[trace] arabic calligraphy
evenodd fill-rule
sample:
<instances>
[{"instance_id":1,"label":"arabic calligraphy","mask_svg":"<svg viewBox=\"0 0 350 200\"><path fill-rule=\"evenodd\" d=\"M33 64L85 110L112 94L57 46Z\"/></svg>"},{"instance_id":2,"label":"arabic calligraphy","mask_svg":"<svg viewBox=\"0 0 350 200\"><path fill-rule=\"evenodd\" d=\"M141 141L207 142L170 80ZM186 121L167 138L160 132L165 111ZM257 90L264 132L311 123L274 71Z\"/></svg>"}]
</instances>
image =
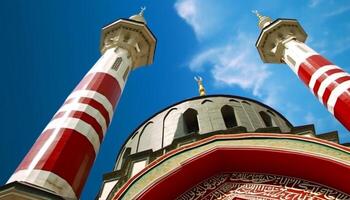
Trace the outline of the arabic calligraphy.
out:
<instances>
[{"instance_id":1,"label":"arabic calligraphy","mask_svg":"<svg viewBox=\"0 0 350 200\"><path fill-rule=\"evenodd\" d=\"M312 182L300 179L289 177L265 174L247 173L223 173L214 176L198 184L177 198L177 200L195 200L199 199L204 200L218 200L216 199L225 200L241 199L260 200L350 200L350 196L337 190Z\"/></svg>"}]
</instances>

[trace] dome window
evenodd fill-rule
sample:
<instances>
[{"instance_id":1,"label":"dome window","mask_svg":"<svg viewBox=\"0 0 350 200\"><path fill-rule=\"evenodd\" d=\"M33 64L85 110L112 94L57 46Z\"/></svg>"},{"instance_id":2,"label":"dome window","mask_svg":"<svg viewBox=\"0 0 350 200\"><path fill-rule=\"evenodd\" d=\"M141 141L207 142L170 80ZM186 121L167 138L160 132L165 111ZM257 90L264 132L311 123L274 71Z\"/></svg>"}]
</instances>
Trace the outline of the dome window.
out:
<instances>
[{"instance_id":1,"label":"dome window","mask_svg":"<svg viewBox=\"0 0 350 200\"><path fill-rule=\"evenodd\" d=\"M276 123L275 122L270 115L263 111L260 111L259 114L263 121L266 127L272 127L276 126Z\"/></svg>"},{"instance_id":2,"label":"dome window","mask_svg":"<svg viewBox=\"0 0 350 200\"><path fill-rule=\"evenodd\" d=\"M183 114L184 123L185 127L185 132L188 133L198 133L199 131L198 119L197 118L198 112L196 110L189 108L191 109L187 109Z\"/></svg>"},{"instance_id":3,"label":"dome window","mask_svg":"<svg viewBox=\"0 0 350 200\"><path fill-rule=\"evenodd\" d=\"M221 108L221 112L225 123L226 128L231 128L237 126L237 123L235 114L234 109L230 106L226 105Z\"/></svg>"}]
</instances>

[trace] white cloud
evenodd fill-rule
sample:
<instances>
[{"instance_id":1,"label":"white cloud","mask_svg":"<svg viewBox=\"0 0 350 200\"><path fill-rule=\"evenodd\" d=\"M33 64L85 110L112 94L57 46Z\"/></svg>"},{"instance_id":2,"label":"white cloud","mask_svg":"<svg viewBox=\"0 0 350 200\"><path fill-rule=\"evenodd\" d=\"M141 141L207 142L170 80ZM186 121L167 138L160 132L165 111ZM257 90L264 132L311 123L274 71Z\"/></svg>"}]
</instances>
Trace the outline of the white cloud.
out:
<instances>
[{"instance_id":1,"label":"white cloud","mask_svg":"<svg viewBox=\"0 0 350 200\"><path fill-rule=\"evenodd\" d=\"M182 1L177 1L175 4L175 8L177 11L178 15L182 18L190 25L191 25L196 33L200 34L202 33L201 26L199 20L198 12L197 5L198 7L196 0L180 0Z\"/></svg>"},{"instance_id":2,"label":"white cloud","mask_svg":"<svg viewBox=\"0 0 350 200\"><path fill-rule=\"evenodd\" d=\"M266 103L270 105L277 105L281 103L279 91L283 90L282 88L272 87L274 90L269 89L269 87L263 87L267 84L266 80L270 77L271 73L270 68L263 64L260 59L254 44L256 40L256 36L241 31L240 33L234 33L238 36L232 41L226 42L226 44L213 46L200 51L190 60L189 65L190 69L195 72L204 71L209 71L214 80L214 85L230 87L238 87L249 92L263 100ZM208 1L204 4L199 4L199 0L178 0L175 4L175 8L179 16L185 20L193 29L198 39L203 38L207 34L216 30L218 26L213 26L213 22L218 22L224 15L225 8L220 9L220 15L212 8L215 7L216 2L211 2L208 6ZM229 35L226 41L228 41L233 35ZM244 24L241 20L240 23Z\"/></svg>"},{"instance_id":3,"label":"white cloud","mask_svg":"<svg viewBox=\"0 0 350 200\"><path fill-rule=\"evenodd\" d=\"M189 65L191 70L196 71L200 71L206 68L208 68L217 84L223 84L227 86L238 86L246 90L250 91L257 96L262 96L260 89L266 79L269 77L270 73L266 66L262 64L257 55L257 53L253 43L253 38L245 36L242 34L237 34L239 35L235 41L230 44L209 49L203 51L198 54L191 60Z\"/></svg>"},{"instance_id":4,"label":"white cloud","mask_svg":"<svg viewBox=\"0 0 350 200\"><path fill-rule=\"evenodd\" d=\"M339 7L338 9L334 9L333 11L328 13L323 16L327 17L331 17L342 14L348 11L350 11L350 6L345 6L343 7Z\"/></svg>"},{"instance_id":5,"label":"white cloud","mask_svg":"<svg viewBox=\"0 0 350 200\"><path fill-rule=\"evenodd\" d=\"M285 84L279 84L280 80L280 74L274 74L273 66L268 66L262 63L255 47L256 35L251 35L254 33L249 33L245 31L235 32L236 38L232 39L232 35L227 36L226 40L224 45L218 44L200 51L189 61L189 68L195 72L201 72L205 71L210 73L214 81L213 85L231 87L239 87L257 97L265 103L279 110L284 110L286 115L291 119L297 119L295 112L299 112L299 107L292 102L287 103L287 95L282 95L291 89L285 89ZM177 12L193 29L199 39L205 34L214 30L207 28L211 26L203 22L209 18L215 21L221 15L213 16L201 16L201 13L208 15L203 5L199 5L197 0L179 0L175 5ZM210 37L213 41L219 39ZM240 23L245 24L241 20Z\"/></svg>"},{"instance_id":6,"label":"white cloud","mask_svg":"<svg viewBox=\"0 0 350 200\"><path fill-rule=\"evenodd\" d=\"M309 7L313 8L317 6L321 3L322 0L310 0L309 5Z\"/></svg>"},{"instance_id":7,"label":"white cloud","mask_svg":"<svg viewBox=\"0 0 350 200\"><path fill-rule=\"evenodd\" d=\"M350 44L350 37L346 36L341 38L337 37L337 39L329 39L332 38L327 35L324 34L319 36L316 38L320 38L318 40L314 40L312 39L317 37L310 36L310 40L309 38L308 43L309 44L311 48L315 49L316 51L322 55L336 56L345 52L349 50L350 46L345 44ZM333 34L332 37L336 37Z\"/></svg>"},{"instance_id":8,"label":"white cloud","mask_svg":"<svg viewBox=\"0 0 350 200\"><path fill-rule=\"evenodd\" d=\"M197 39L202 39L207 36L209 36L219 30L218 24L221 24L221 20L223 20L225 15L223 14L222 9L220 9L221 5L216 2L217 1L211 0L204 2L199 0L177 0L174 7L177 13L180 17L186 21L186 23L190 25L196 35Z\"/></svg>"},{"instance_id":9,"label":"white cloud","mask_svg":"<svg viewBox=\"0 0 350 200\"><path fill-rule=\"evenodd\" d=\"M345 38L340 38L336 41L334 43L334 51L332 51L333 56L334 55L337 55L342 53L346 51L350 48L348 44L349 44L350 40L350 37L343 37Z\"/></svg>"},{"instance_id":10,"label":"white cloud","mask_svg":"<svg viewBox=\"0 0 350 200\"><path fill-rule=\"evenodd\" d=\"M261 62L253 43L253 38L242 33L229 45L219 46L205 50L194 56L190 62L189 66L191 70L196 72L205 70L210 72L215 81L214 85L217 85L229 87L239 87L247 92L251 93L263 102L279 111L283 111L283 115L287 117L292 122L303 124L304 119L300 119L300 113L304 112L299 105L294 102L290 101L290 93L296 92L290 87L289 78L285 79L281 78L281 74L278 74L274 71L275 67L284 67L282 66L269 66ZM284 82L280 83L282 79Z\"/></svg>"}]
</instances>

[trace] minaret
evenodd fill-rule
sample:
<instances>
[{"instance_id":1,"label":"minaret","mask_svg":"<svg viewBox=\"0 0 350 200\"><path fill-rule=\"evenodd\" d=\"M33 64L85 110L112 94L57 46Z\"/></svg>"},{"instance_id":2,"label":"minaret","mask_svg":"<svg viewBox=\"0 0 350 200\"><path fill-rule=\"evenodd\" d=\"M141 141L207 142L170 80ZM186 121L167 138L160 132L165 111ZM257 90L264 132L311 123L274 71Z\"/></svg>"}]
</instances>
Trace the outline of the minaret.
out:
<instances>
[{"instance_id":1,"label":"minaret","mask_svg":"<svg viewBox=\"0 0 350 200\"><path fill-rule=\"evenodd\" d=\"M128 77L130 71L142 66L152 64L155 50L156 39L147 26L143 14L145 8L142 8L140 13L127 19L120 19L103 28L100 48L102 55L101 57L69 96L43 131L29 152L25 157L7 183L15 182L26 185L33 188L53 193L66 199L78 199L89 174L91 168L96 157L105 134L121 95ZM13 198L19 196L24 191L13 194ZM31 196L30 191L27 195Z\"/></svg>"},{"instance_id":2,"label":"minaret","mask_svg":"<svg viewBox=\"0 0 350 200\"><path fill-rule=\"evenodd\" d=\"M256 44L258 51L263 62L268 63L286 63L309 88L311 91L344 126L350 131L350 75L339 67L333 64L329 61L304 43L307 37L307 35L297 20L289 19L277 19L273 21L268 17L260 15L257 11L254 11L259 19L259 25L261 32Z\"/></svg>"}]
</instances>

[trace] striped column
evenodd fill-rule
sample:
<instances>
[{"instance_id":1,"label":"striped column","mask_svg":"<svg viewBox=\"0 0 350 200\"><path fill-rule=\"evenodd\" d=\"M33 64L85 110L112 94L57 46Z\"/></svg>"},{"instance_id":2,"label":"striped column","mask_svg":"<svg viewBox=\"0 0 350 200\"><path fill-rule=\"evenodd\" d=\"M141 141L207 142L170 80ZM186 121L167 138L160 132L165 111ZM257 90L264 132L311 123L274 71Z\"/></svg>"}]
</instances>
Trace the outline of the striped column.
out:
<instances>
[{"instance_id":1,"label":"striped column","mask_svg":"<svg viewBox=\"0 0 350 200\"><path fill-rule=\"evenodd\" d=\"M350 131L350 74L344 71L339 67L333 64L303 43L295 40L290 40L284 43L285 49L283 59L310 89L319 100L322 103L326 106L329 111Z\"/></svg>"},{"instance_id":2,"label":"striped column","mask_svg":"<svg viewBox=\"0 0 350 200\"><path fill-rule=\"evenodd\" d=\"M124 87L127 77L132 66L132 61L127 50L120 48L112 48L107 50L74 90L48 124L9 180L8 183L15 181L22 181L42 187L52 191L68 199L77 199L80 195L93 163L99 150L100 145L103 139L107 128L111 121L114 111Z\"/></svg>"}]
</instances>

